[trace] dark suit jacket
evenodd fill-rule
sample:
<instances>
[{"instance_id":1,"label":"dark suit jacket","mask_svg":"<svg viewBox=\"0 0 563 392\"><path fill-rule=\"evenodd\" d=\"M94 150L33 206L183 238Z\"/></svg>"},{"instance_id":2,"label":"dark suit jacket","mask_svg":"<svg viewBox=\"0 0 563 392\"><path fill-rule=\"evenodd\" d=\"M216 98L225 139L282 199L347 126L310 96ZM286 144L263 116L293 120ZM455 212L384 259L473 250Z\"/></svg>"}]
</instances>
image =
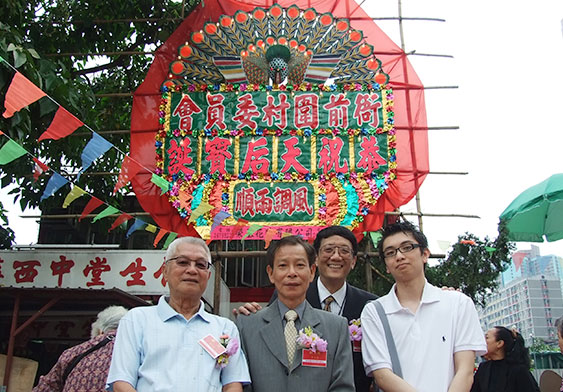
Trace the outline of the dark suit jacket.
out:
<instances>
[{"instance_id":1,"label":"dark suit jacket","mask_svg":"<svg viewBox=\"0 0 563 392\"><path fill-rule=\"evenodd\" d=\"M379 298L373 294L355 287L348 283L347 287L345 303L341 315L349 321L353 319L359 319L362 311L366 303ZM359 352L353 352L354 376L355 387L357 392L368 392L373 378L366 376L363 364L362 354ZM310 285L306 295L306 299L313 308L321 309L321 304L318 292L318 276ZM278 296L275 291L270 303Z\"/></svg>"},{"instance_id":2,"label":"dark suit jacket","mask_svg":"<svg viewBox=\"0 0 563 392\"><path fill-rule=\"evenodd\" d=\"M354 390L351 356L351 347L349 343L347 322L344 318L333 314L315 309L306 303L300 328L310 326L317 335L327 341L327 367L308 367L301 364L302 349L298 348L291 369L288 364L283 326L277 300L269 306L254 314L247 316L241 315L237 316L237 326L240 332L241 346L246 355L249 367L252 384L244 389L259 392L304 392L308 391L353 392Z\"/></svg>"},{"instance_id":3,"label":"dark suit jacket","mask_svg":"<svg viewBox=\"0 0 563 392\"><path fill-rule=\"evenodd\" d=\"M538 385L528 368L524 365L514 364L512 365L505 362L505 360L489 361L481 363L474 377L474 382L470 392L540 392ZM493 390L489 388L491 377L494 377L496 382L496 388Z\"/></svg>"}]
</instances>

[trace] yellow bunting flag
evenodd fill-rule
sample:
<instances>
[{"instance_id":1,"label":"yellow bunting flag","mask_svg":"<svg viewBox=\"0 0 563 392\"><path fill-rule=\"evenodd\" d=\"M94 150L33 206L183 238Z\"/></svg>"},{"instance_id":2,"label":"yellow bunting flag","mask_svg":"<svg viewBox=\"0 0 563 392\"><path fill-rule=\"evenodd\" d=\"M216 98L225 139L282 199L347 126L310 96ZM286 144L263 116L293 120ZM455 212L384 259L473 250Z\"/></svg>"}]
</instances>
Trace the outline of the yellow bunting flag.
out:
<instances>
[{"instance_id":1,"label":"yellow bunting flag","mask_svg":"<svg viewBox=\"0 0 563 392\"><path fill-rule=\"evenodd\" d=\"M156 231L157 227L151 224L148 224L145 228L145 230L152 233L156 233Z\"/></svg>"},{"instance_id":2,"label":"yellow bunting flag","mask_svg":"<svg viewBox=\"0 0 563 392\"><path fill-rule=\"evenodd\" d=\"M196 209L192 211L192 213L188 221L188 223L192 222L196 220L202 215L209 211L213 210L215 207L206 202L202 201Z\"/></svg>"},{"instance_id":3,"label":"yellow bunting flag","mask_svg":"<svg viewBox=\"0 0 563 392\"><path fill-rule=\"evenodd\" d=\"M87 194L87 192L77 186L73 186L72 190L68 193L63 203L62 208L66 208L74 201L80 197L86 194Z\"/></svg>"}]
</instances>

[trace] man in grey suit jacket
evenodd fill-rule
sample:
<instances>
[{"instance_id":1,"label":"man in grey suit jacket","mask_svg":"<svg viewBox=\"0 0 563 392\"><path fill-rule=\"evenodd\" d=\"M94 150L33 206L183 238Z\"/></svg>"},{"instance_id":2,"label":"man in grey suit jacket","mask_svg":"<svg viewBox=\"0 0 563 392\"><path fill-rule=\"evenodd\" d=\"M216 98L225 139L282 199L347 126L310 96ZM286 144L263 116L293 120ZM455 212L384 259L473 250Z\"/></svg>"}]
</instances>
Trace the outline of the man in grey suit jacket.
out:
<instances>
[{"instance_id":1,"label":"man in grey suit jacket","mask_svg":"<svg viewBox=\"0 0 563 392\"><path fill-rule=\"evenodd\" d=\"M351 346L349 340L347 320L342 317L310 307L305 299L307 290L315 272L315 252L311 245L296 236L282 238L277 244L272 244L267 253L267 272L270 280L275 286L278 293L278 299L265 309L248 316L240 315L237 319L237 325L240 331L241 345L247 357L252 383L248 388L258 392L268 392L331 391L354 392L354 384ZM310 351L298 346L294 355L288 354L284 329L293 321L285 321L284 317L285 313L297 313L295 327L300 333L308 327L321 339L326 341L326 356L316 361L303 360Z\"/></svg>"},{"instance_id":2,"label":"man in grey suit jacket","mask_svg":"<svg viewBox=\"0 0 563 392\"><path fill-rule=\"evenodd\" d=\"M353 233L344 226L330 226L318 232L314 243L314 247L317 253L316 265L320 275L310 284L306 294L306 299L311 306L318 309L324 309L344 317L349 321L359 319L364 306L370 301L377 299L376 295L360 289L346 282L347 277L356 264L358 251L358 243ZM353 350L354 378L356 392L369 392L373 379L365 374L361 351L357 345ZM234 314L249 314L262 308L255 302L246 304L237 309L233 310ZM327 296L332 296L334 300L329 308L326 303ZM275 291L270 304L278 297Z\"/></svg>"}]
</instances>

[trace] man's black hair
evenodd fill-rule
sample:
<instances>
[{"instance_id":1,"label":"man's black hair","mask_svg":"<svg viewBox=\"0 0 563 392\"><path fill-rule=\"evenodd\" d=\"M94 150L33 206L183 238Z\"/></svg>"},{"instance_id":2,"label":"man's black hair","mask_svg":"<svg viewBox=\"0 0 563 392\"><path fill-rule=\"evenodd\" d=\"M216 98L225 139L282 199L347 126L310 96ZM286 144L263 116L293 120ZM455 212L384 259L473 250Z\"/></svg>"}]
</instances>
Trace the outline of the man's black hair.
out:
<instances>
[{"instance_id":1,"label":"man's black hair","mask_svg":"<svg viewBox=\"0 0 563 392\"><path fill-rule=\"evenodd\" d=\"M378 251L381 258L383 255L383 244L385 239L390 236L399 233L411 234L417 243L421 245L420 249L421 253L428 248L428 241L426 237L418 228L418 227L407 221L401 221L385 227L381 229L382 236L378 243Z\"/></svg>"},{"instance_id":2,"label":"man's black hair","mask_svg":"<svg viewBox=\"0 0 563 392\"><path fill-rule=\"evenodd\" d=\"M274 261L276 252L280 247L286 246L301 245L304 249L307 255L309 266L313 265L315 261L316 255L315 249L309 243L298 236L287 236L275 242L272 242L267 251L266 258L267 263L272 269L274 266Z\"/></svg>"},{"instance_id":3,"label":"man's black hair","mask_svg":"<svg viewBox=\"0 0 563 392\"><path fill-rule=\"evenodd\" d=\"M352 246L354 255L357 255L358 251L358 244L355 236L350 230L343 226L329 226L319 231L315 238L313 246L318 254L322 240L335 235L342 237L350 242Z\"/></svg>"}]
</instances>

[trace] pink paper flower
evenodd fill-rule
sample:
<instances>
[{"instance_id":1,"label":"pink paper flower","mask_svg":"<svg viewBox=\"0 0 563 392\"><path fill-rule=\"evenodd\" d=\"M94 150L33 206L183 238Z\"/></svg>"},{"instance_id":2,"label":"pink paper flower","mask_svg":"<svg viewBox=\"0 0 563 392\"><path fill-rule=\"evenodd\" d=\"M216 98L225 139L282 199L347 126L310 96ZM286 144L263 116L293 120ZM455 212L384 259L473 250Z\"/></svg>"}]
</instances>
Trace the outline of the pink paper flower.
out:
<instances>
[{"instance_id":1,"label":"pink paper flower","mask_svg":"<svg viewBox=\"0 0 563 392\"><path fill-rule=\"evenodd\" d=\"M231 338L225 334L220 336L219 340L222 345L226 348L226 351L218 357L216 359L216 367L221 369L226 367L229 362L229 358L234 355L238 351L239 347L239 341L235 338Z\"/></svg>"},{"instance_id":2,"label":"pink paper flower","mask_svg":"<svg viewBox=\"0 0 563 392\"><path fill-rule=\"evenodd\" d=\"M315 333L313 332L312 328L309 326L304 329L301 329L297 338L297 343L300 348L309 349L313 352L326 352L327 348L327 341L321 338Z\"/></svg>"}]
</instances>

